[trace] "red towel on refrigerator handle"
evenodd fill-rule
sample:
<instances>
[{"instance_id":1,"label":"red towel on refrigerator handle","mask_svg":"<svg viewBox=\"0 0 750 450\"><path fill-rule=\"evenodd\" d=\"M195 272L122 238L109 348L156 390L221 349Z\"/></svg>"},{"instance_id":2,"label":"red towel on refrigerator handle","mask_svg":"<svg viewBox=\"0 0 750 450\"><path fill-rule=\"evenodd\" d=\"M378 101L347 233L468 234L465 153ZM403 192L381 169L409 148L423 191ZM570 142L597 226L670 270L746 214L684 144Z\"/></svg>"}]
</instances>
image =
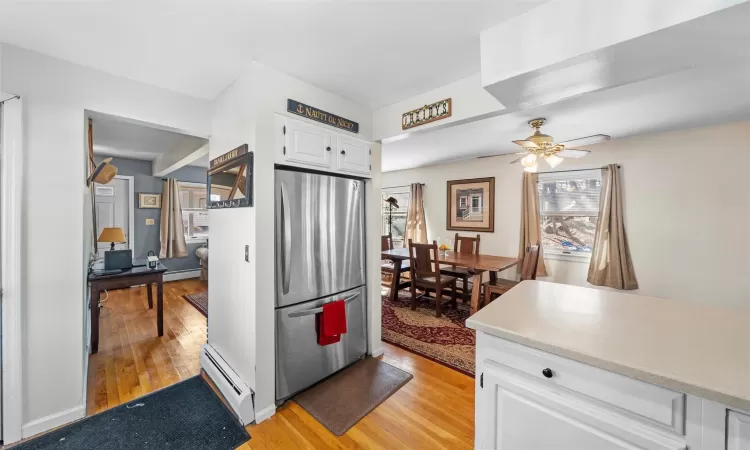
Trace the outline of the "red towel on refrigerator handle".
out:
<instances>
[{"instance_id":1,"label":"red towel on refrigerator handle","mask_svg":"<svg viewBox=\"0 0 750 450\"><path fill-rule=\"evenodd\" d=\"M346 315L346 304L344 300L338 300L323 305L323 312L315 316L318 334L318 343L323 346L338 342L340 341L341 335L347 332Z\"/></svg>"}]
</instances>

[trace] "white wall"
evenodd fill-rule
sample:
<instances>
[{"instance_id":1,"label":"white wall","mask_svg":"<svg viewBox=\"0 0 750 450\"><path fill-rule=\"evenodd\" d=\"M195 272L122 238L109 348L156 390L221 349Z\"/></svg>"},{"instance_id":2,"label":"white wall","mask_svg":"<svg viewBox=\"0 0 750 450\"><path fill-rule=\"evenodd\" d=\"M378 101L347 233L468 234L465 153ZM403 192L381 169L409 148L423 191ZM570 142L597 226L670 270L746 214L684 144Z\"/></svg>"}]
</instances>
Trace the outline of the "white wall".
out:
<instances>
[{"instance_id":1,"label":"white wall","mask_svg":"<svg viewBox=\"0 0 750 450\"><path fill-rule=\"evenodd\" d=\"M168 126L193 134L210 135L210 103L76 65L8 45L3 45L0 91L22 95L25 107L26 159L24 163L24 216L25 237L22 246L24 254L23 324L24 436L50 428L81 416L85 412L84 395L84 330L85 284L84 280L85 248L90 231L90 202L84 176L86 164L85 109Z\"/></svg>"},{"instance_id":2,"label":"white wall","mask_svg":"<svg viewBox=\"0 0 750 450\"><path fill-rule=\"evenodd\" d=\"M249 144L255 158L255 205L244 214L237 213L236 220L242 221L248 234L243 236L251 247L251 265L238 258L233 259L236 270L249 279L258 280L241 285L222 276L234 289L222 289L224 301L236 305L251 301L253 307L244 311L241 318L227 317L219 324L211 319L214 314L213 300L209 317L209 344L223 346L232 355L224 357L233 368L237 364L245 381L255 392L256 419L261 420L275 411L274 306L275 287L274 232L274 153L280 131L276 125L274 113L286 114L286 99L291 98L360 123L359 138L370 139L372 135L372 112L366 108L258 63L251 63L243 75L219 99L219 106L214 115L214 132L210 144L210 157L214 158L245 142ZM228 340L237 333L240 327L255 337L244 340L244 349L255 344L255 349L239 353ZM368 184L368 211L372 206L372 202L379 204L380 193L375 181ZM212 261L217 238L237 247L246 244L230 236L216 236L211 232ZM212 211L210 218L213 231L219 221L229 220L228 211ZM212 262L211 278L209 284L210 296L216 299L215 267ZM379 240L379 228L368 233L368 245ZM371 301L380 300L379 291L376 296L371 292ZM253 376L244 372L254 367ZM223 328L219 333L213 330L219 327ZM373 171L378 167L374 161Z\"/></svg>"},{"instance_id":3,"label":"white wall","mask_svg":"<svg viewBox=\"0 0 750 450\"><path fill-rule=\"evenodd\" d=\"M615 140L588 147L593 153L579 160L566 160L557 170L596 168L611 163L621 163L624 189L626 228L641 294L729 306L750 307L750 239L746 238L750 214L750 196L745 182L750 161L750 121ZM495 233L481 233L482 253L515 256L518 250L520 216L521 166L509 164L516 156L508 155L383 173L383 187L404 185L413 182L425 182L424 191L428 238L451 237L455 232L446 231L446 180L494 176L496 180ZM551 281L586 286L587 264L555 260L546 260Z\"/></svg>"}]
</instances>

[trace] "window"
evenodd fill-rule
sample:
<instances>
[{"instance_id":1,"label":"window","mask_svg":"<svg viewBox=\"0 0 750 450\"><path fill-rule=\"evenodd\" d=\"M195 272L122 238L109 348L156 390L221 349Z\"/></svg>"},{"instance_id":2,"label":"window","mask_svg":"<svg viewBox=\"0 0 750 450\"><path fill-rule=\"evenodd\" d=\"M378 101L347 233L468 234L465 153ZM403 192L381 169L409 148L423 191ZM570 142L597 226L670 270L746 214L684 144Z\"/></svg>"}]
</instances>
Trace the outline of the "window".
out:
<instances>
[{"instance_id":1,"label":"window","mask_svg":"<svg viewBox=\"0 0 750 450\"><path fill-rule=\"evenodd\" d=\"M406 227L406 220L410 196L410 188L408 187L390 188L383 188L381 193L382 197L382 234L387 235L391 231L394 248L399 248L404 246L404 235ZM389 197L393 197L398 201L399 209L393 208L391 213L392 221L389 229L389 204L384 201Z\"/></svg>"},{"instance_id":2,"label":"window","mask_svg":"<svg viewBox=\"0 0 750 450\"><path fill-rule=\"evenodd\" d=\"M178 186L182 212L183 226L186 241L204 240L208 238L208 212L206 208L207 189L205 184L184 182L179 182Z\"/></svg>"},{"instance_id":3,"label":"window","mask_svg":"<svg viewBox=\"0 0 750 450\"><path fill-rule=\"evenodd\" d=\"M595 232L599 210L599 203L601 187L601 170L586 170L554 173L540 174L538 180L542 244L545 255L558 255L564 258L589 258L594 244Z\"/></svg>"}]
</instances>

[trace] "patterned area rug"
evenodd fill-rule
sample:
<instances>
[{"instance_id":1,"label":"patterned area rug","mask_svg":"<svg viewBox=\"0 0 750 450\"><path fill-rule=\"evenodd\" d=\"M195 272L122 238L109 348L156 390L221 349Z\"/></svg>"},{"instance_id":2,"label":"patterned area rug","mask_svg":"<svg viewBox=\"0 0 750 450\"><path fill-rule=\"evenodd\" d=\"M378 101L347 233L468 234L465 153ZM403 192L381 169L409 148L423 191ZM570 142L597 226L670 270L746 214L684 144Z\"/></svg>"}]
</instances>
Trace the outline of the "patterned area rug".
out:
<instances>
[{"instance_id":1,"label":"patterned area rug","mask_svg":"<svg viewBox=\"0 0 750 450\"><path fill-rule=\"evenodd\" d=\"M206 317L207 317L208 313L208 292L204 291L199 293L186 295L183 296L186 300Z\"/></svg>"},{"instance_id":2,"label":"patterned area rug","mask_svg":"<svg viewBox=\"0 0 750 450\"><path fill-rule=\"evenodd\" d=\"M468 304L463 304L459 301L457 310L453 310L448 304L444 304L442 318L435 318L435 300L423 297L418 298L418 305L415 311L410 310L411 296L408 291L400 291L395 302L391 302L386 294L382 298L382 339L387 342L406 349L471 376L475 374L475 331L465 327L465 321L469 316Z\"/></svg>"}]
</instances>

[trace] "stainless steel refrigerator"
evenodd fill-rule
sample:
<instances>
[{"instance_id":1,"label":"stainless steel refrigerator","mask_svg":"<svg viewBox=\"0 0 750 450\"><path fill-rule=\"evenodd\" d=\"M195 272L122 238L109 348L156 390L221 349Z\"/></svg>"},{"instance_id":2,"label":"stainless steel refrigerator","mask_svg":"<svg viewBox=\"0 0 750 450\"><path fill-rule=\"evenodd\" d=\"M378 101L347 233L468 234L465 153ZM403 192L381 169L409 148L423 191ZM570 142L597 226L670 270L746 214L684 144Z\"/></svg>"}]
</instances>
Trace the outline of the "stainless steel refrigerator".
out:
<instances>
[{"instance_id":1,"label":"stainless steel refrigerator","mask_svg":"<svg viewBox=\"0 0 750 450\"><path fill-rule=\"evenodd\" d=\"M276 400L280 401L310 386L359 359L367 352L365 262L364 199L364 182L352 179L288 170L275 170L275 181L276 341ZM342 335L340 342L324 346L318 345L315 325L315 315L322 312L322 305L337 300L346 300L347 332Z\"/></svg>"}]
</instances>

